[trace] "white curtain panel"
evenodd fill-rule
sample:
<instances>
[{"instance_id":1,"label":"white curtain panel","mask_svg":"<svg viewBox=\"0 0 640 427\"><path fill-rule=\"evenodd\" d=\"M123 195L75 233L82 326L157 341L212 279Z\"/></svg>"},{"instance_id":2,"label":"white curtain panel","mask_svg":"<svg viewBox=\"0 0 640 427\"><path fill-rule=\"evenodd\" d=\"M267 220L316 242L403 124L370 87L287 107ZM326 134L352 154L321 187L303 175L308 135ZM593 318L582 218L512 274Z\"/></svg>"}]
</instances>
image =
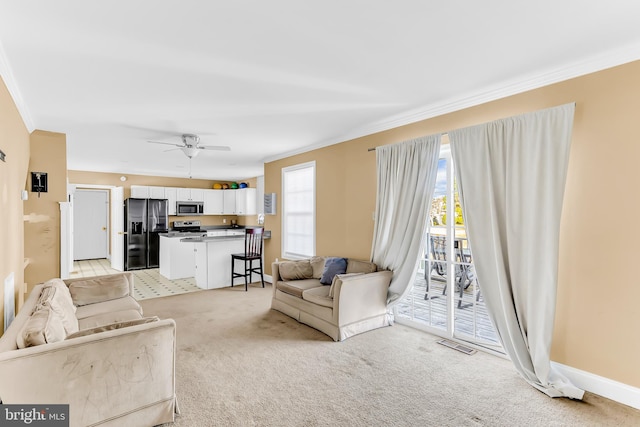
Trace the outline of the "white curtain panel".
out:
<instances>
[{"instance_id":1,"label":"white curtain panel","mask_svg":"<svg viewBox=\"0 0 640 427\"><path fill-rule=\"evenodd\" d=\"M550 351L555 314L559 244L559 230L575 105L574 103L449 132L450 141L462 206L480 288L504 348L519 372L530 384L552 397L582 398L583 392L550 367Z\"/></svg>"},{"instance_id":2,"label":"white curtain panel","mask_svg":"<svg viewBox=\"0 0 640 427\"><path fill-rule=\"evenodd\" d=\"M440 135L431 135L400 143L376 148L377 172L377 197L371 259L381 268L393 270L393 278L388 291L388 305L398 300L406 293L412 283L416 273L418 257L424 247L423 237L426 229L431 197L434 192L440 147Z\"/></svg>"}]
</instances>

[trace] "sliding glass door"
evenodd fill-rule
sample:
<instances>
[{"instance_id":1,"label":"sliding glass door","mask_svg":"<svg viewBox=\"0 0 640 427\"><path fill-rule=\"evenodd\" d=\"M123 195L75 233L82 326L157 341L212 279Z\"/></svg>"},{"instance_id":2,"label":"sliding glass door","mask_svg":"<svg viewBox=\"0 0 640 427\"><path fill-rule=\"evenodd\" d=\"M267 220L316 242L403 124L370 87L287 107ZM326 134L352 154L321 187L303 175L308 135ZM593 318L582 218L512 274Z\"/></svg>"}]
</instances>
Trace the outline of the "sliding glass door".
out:
<instances>
[{"instance_id":1,"label":"sliding glass door","mask_svg":"<svg viewBox=\"0 0 640 427\"><path fill-rule=\"evenodd\" d=\"M472 250L467 238L464 220L454 177L454 168L448 145L443 145L438 166L438 173L434 195L432 200L425 240L425 250L418 261L418 271L410 292L394 307L394 314L398 323L405 323L447 338L453 338L496 351L502 352L495 330L486 310L479 282L475 273Z\"/></svg>"}]
</instances>

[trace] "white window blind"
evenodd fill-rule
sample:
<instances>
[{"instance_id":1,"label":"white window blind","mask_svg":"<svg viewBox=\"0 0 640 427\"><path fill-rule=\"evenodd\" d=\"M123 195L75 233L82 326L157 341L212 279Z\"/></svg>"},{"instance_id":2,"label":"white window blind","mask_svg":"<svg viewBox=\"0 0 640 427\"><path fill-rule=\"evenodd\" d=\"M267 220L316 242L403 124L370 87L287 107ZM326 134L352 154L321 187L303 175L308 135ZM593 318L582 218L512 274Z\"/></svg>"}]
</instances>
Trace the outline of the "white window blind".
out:
<instances>
[{"instance_id":1,"label":"white window blind","mask_svg":"<svg viewBox=\"0 0 640 427\"><path fill-rule=\"evenodd\" d=\"M282 254L284 258L292 259L307 258L315 255L315 162L310 162L282 169L283 201L283 212L282 216L283 226Z\"/></svg>"}]
</instances>

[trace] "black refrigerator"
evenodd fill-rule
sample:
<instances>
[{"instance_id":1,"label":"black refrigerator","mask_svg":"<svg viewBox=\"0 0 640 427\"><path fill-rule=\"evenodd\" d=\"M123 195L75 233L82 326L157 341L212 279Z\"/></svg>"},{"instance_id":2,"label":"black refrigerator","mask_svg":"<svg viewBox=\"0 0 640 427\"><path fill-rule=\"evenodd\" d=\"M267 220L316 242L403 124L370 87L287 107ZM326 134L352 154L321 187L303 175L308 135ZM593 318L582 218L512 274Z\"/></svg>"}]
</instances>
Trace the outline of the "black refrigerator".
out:
<instances>
[{"instance_id":1,"label":"black refrigerator","mask_svg":"<svg viewBox=\"0 0 640 427\"><path fill-rule=\"evenodd\" d=\"M159 261L160 233L168 233L168 199L147 199L129 198L124 201L124 218L126 230L124 237L124 271L159 267Z\"/></svg>"}]
</instances>

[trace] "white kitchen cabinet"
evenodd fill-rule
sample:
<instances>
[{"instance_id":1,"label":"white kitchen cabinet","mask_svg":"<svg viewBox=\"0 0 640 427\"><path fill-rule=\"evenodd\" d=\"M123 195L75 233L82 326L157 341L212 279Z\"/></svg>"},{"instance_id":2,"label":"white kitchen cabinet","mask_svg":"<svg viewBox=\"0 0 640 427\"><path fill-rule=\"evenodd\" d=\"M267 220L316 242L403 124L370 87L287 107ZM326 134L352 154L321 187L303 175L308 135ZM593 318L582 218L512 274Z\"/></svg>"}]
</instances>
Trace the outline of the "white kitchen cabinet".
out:
<instances>
[{"instance_id":1,"label":"white kitchen cabinet","mask_svg":"<svg viewBox=\"0 0 640 427\"><path fill-rule=\"evenodd\" d=\"M212 289L231 286L231 254L244 252L244 238L240 237L233 238L223 238L194 243L196 269L195 274L196 285L203 289Z\"/></svg>"},{"instance_id":2,"label":"white kitchen cabinet","mask_svg":"<svg viewBox=\"0 0 640 427\"><path fill-rule=\"evenodd\" d=\"M194 188L177 188L177 195L178 201L193 201L204 202L204 189Z\"/></svg>"},{"instance_id":3,"label":"white kitchen cabinet","mask_svg":"<svg viewBox=\"0 0 640 427\"><path fill-rule=\"evenodd\" d=\"M189 200L196 201L200 201L200 202L204 201L204 189L191 188L191 199Z\"/></svg>"},{"instance_id":4,"label":"white kitchen cabinet","mask_svg":"<svg viewBox=\"0 0 640 427\"><path fill-rule=\"evenodd\" d=\"M148 198L153 199L165 199L165 187L153 186L149 186L148 189L148 194L149 194Z\"/></svg>"},{"instance_id":5,"label":"white kitchen cabinet","mask_svg":"<svg viewBox=\"0 0 640 427\"><path fill-rule=\"evenodd\" d=\"M219 215L224 214L224 199L222 190L204 190L204 215Z\"/></svg>"},{"instance_id":6,"label":"white kitchen cabinet","mask_svg":"<svg viewBox=\"0 0 640 427\"><path fill-rule=\"evenodd\" d=\"M223 214L231 214L235 215L237 211L236 210L236 196L237 190L221 190L223 193L223 197L224 201L223 206L224 209Z\"/></svg>"},{"instance_id":7,"label":"white kitchen cabinet","mask_svg":"<svg viewBox=\"0 0 640 427\"><path fill-rule=\"evenodd\" d=\"M257 204L256 202L257 192L255 188L244 188L236 190L236 215L257 215Z\"/></svg>"},{"instance_id":8,"label":"white kitchen cabinet","mask_svg":"<svg viewBox=\"0 0 640 427\"><path fill-rule=\"evenodd\" d=\"M194 243L190 242L181 242L181 237L170 237L160 235L160 249L159 272L163 277L172 280L191 277L195 277L195 262Z\"/></svg>"},{"instance_id":9,"label":"white kitchen cabinet","mask_svg":"<svg viewBox=\"0 0 640 427\"><path fill-rule=\"evenodd\" d=\"M191 200L191 189L189 188L177 188L177 200L182 201L187 201Z\"/></svg>"},{"instance_id":10,"label":"white kitchen cabinet","mask_svg":"<svg viewBox=\"0 0 640 427\"><path fill-rule=\"evenodd\" d=\"M132 185L130 188L132 198L140 198L149 199L147 198L156 199L165 199L165 187L155 186L146 186Z\"/></svg>"},{"instance_id":11,"label":"white kitchen cabinet","mask_svg":"<svg viewBox=\"0 0 640 427\"><path fill-rule=\"evenodd\" d=\"M175 215L177 214L176 209L177 211L176 201L177 203L177 188L175 187L165 187L165 197L168 201L168 214L171 215Z\"/></svg>"},{"instance_id":12,"label":"white kitchen cabinet","mask_svg":"<svg viewBox=\"0 0 640 427\"><path fill-rule=\"evenodd\" d=\"M131 185L130 190L131 194L130 197L133 198L140 198L145 199L149 198L149 186L148 186Z\"/></svg>"}]
</instances>

